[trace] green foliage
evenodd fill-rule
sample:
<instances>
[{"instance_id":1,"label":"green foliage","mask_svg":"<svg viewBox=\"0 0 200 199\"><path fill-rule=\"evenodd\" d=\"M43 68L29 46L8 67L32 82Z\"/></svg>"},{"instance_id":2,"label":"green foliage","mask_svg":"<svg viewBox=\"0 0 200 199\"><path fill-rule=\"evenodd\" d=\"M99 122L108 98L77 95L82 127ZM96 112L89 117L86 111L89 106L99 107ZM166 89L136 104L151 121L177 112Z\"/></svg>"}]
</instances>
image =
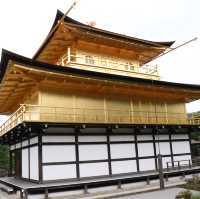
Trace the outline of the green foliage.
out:
<instances>
[{"instance_id":1,"label":"green foliage","mask_svg":"<svg viewBox=\"0 0 200 199\"><path fill-rule=\"evenodd\" d=\"M194 197L193 195L191 199L200 199L200 195L195 195Z\"/></svg>"},{"instance_id":2,"label":"green foliage","mask_svg":"<svg viewBox=\"0 0 200 199\"><path fill-rule=\"evenodd\" d=\"M7 171L9 164L9 159L8 150L8 146L4 145L0 145L0 168L2 169L6 169Z\"/></svg>"},{"instance_id":3,"label":"green foliage","mask_svg":"<svg viewBox=\"0 0 200 199\"><path fill-rule=\"evenodd\" d=\"M196 133L191 133L191 138L197 141L200 141L200 133L198 132L194 132Z\"/></svg>"},{"instance_id":4,"label":"green foliage","mask_svg":"<svg viewBox=\"0 0 200 199\"><path fill-rule=\"evenodd\" d=\"M192 198L192 194L191 191L187 190L186 191L182 191L179 193L178 194L176 197L176 199L191 199Z\"/></svg>"},{"instance_id":5,"label":"green foliage","mask_svg":"<svg viewBox=\"0 0 200 199\"><path fill-rule=\"evenodd\" d=\"M192 179L188 179L186 185L184 185L184 188L194 190L200 191L200 177L198 176L193 176L193 178Z\"/></svg>"}]
</instances>

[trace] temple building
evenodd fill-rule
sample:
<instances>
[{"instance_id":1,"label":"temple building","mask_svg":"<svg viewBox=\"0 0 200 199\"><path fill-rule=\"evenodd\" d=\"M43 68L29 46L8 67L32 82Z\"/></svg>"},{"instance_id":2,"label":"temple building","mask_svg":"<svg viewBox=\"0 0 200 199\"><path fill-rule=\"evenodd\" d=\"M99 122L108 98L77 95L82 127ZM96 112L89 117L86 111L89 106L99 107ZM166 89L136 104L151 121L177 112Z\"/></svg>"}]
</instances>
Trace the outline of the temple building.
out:
<instances>
[{"instance_id":1,"label":"temple building","mask_svg":"<svg viewBox=\"0 0 200 199\"><path fill-rule=\"evenodd\" d=\"M2 49L0 69L0 113L10 115L8 119L0 128L1 144L9 144L10 164L9 176L29 182L42 183L54 182L67 180L68 182L81 181L87 179L93 179L97 181L105 177L113 178L119 176L123 181L123 177L139 173L158 170L158 154L162 155L163 168L180 166L184 160L191 166L191 144L190 133L200 129L200 120L187 116L186 103L200 99L200 85L185 84L162 81L159 76L158 67L149 65L148 63L171 47L174 42L159 42L149 41L115 33L89 26L72 19L58 11L50 33L32 59Z\"/></svg>"}]
</instances>

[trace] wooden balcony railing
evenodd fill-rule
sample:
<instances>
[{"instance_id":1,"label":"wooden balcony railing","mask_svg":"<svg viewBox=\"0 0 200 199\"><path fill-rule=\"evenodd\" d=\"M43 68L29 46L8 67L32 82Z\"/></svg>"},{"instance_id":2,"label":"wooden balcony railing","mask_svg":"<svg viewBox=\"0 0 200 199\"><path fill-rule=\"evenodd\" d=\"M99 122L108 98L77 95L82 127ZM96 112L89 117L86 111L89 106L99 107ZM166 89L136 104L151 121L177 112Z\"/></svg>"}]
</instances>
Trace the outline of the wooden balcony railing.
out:
<instances>
[{"instance_id":1,"label":"wooden balcony railing","mask_svg":"<svg viewBox=\"0 0 200 199\"><path fill-rule=\"evenodd\" d=\"M16 112L12 114L9 118L0 128L0 136L4 134L19 124L25 121L40 122L46 122L69 123L111 123L138 124L181 124L179 125L188 124L200 124L200 119L191 119L193 118L188 119L186 114L178 113L156 112L143 111L117 110L92 109L87 108L83 109L77 108L55 107L50 107L44 106L23 104Z\"/></svg>"},{"instance_id":2,"label":"wooden balcony railing","mask_svg":"<svg viewBox=\"0 0 200 199\"><path fill-rule=\"evenodd\" d=\"M99 56L95 56L79 55L77 56L70 53L70 50L66 55L62 57L58 63L58 65L77 68L79 69L90 70L99 72L115 74L127 76L144 78L149 79L156 79L156 80L160 79L160 78L157 65L145 65L141 67L136 66L132 63L127 61L128 62L122 62L117 60L113 60L108 58L101 59L103 58Z\"/></svg>"}]
</instances>

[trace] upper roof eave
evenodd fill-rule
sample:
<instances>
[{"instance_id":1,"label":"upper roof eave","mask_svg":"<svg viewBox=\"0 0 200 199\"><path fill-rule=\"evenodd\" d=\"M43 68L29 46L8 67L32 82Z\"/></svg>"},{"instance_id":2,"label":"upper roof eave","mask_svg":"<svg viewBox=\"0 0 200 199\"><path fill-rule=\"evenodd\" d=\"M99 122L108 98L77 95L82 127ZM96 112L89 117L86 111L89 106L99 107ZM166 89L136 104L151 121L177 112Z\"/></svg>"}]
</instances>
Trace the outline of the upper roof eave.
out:
<instances>
[{"instance_id":1,"label":"upper roof eave","mask_svg":"<svg viewBox=\"0 0 200 199\"><path fill-rule=\"evenodd\" d=\"M133 83L140 83L144 85L160 86L164 86L178 89L182 89L198 91L200 92L200 85L192 84L187 84L171 82L164 81L158 80L145 79L141 78L124 76L120 75L103 73L99 72L84 70L73 68L61 67L57 65L48 64L43 62L37 61L33 59L28 58L3 49L2 50L1 60L0 67L0 82L1 82L3 78L7 68L8 64L9 61L13 61L24 65L28 68L34 68L39 69L45 71L49 71L62 74L70 74L85 77L96 78L104 80L116 81L120 81L126 83L132 84Z\"/></svg>"},{"instance_id":2,"label":"upper roof eave","mask_svg":"<svg viewBox=\"0 0 200 199\"><path fill-rule=\"evenodd\" d=\"M65 15L64 20L66 23L70 23L74 25L76 25L80 28L86 29L93 32L98 33L100 33L109 36L115 37L119 39L125 40L131 42L131 41L134 42L154 47L162 47L167 49L168 48L173 45L173 44L175 41L162 42L158 42L146 40L141 39L125 35L120 34L105 30L89 26L73 19ZM53 34L51 34L52 29L55 27L58 22L64 15L60 10L57 10L57 13L54 22L50 31L45 40L37 51L33 57L33 59L37 59L37 58L45 47L49 41L53 36ZM164 52L164 49L163 50Z\"/></svg>"}]
</instances>

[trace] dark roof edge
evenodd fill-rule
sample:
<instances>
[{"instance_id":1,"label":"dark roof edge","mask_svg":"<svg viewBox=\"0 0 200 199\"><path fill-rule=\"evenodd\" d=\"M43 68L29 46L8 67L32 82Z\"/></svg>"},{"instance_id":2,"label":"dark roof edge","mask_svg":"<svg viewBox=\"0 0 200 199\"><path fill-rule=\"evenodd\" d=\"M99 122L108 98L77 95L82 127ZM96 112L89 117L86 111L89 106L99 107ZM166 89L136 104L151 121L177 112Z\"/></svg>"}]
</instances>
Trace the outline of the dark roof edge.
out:
<instances>
[{"instance_id":1,"label":"dark roof edge","mask_svg":"<svg viewBox=\"0 0 200 199\"><path fill-rule=\"evenodd\" d=\"M45 47L46 45L52 37L54 34L51 34L50 36L50 34L52 30L56 25L59 20L61 19L64 14L59 10L58 9L52 26L49 32L44 41L34 55L32 59L37 59L37 58L41 52Z\"/></svg>"},{"instance_id":2,"label":"dark roof edge","mask_svg":"<svg viewBox=\"0 0 200 199\"><path fill-rule=\"evenodd\" d=\"M94 77L99 79L117 81L121 81L127 83L140 83L148 85L163 86L173 87L177 88L188 89L200 90L200 85L192 84L187 84L170 82L157 80L143 79L141 78L124 76L112 74L108 74L99 72L83 70L74 68L61 67L59 66L46 63L37 61L34 60L14 53L6 50L2 48L2 53L0 67L0 82L1 82L4 76L5 72L7 68L8 61L10 60L18 62L22 64L25 64L32 67L37 69L66 74L78 75L78 76L94 78Z\"/></svg>"},{"instance_id":3,"label":"dark roof edge","mask_svg":"<svg viewBox=\"0 0 200 199\"><path fill-rule=\"evenodd\" d=\"M132 40L132 41L134 40L140 43L148 45L152 45L156 47L163 47L168 48L176 41L164 41L166 42L158 41L153 41L142 39L141 39L134 37L117 33L110 31L94 27L84 24L71 18L67 16L65 16L64 21L68 23L72 23L79 26L80 27L90 30L95 32L102 33L119 38L123 39Z\"/></svg>"},{"instance_id":4,"label":"dark roof edge","mask_svg":"<svg viewBox=\"0 0 200 199\"><path fill-rule=\"evenodd\" d=\"M118 38L130 40L134 40L140 43L157 46L161 47L160 46L168 48L172 45L173 45L175 41L164 42L160 42L145 40L129 36L116 33L93 27L90 26L82 23L71 18L67 16L65 16L64 21L68 23L71 23L95 32L101 32L101 33L117 37ZM49 36L49 35L51 31L56 25L58 22L64 15L60 10L57 10L57 11L54 22L51 29L50 29L49 33L44 41L33 57L33 59L36 59L39 55L41 52L45 47L49 40L52 38L53 34Z\"/></svg>"}]
</instances>

